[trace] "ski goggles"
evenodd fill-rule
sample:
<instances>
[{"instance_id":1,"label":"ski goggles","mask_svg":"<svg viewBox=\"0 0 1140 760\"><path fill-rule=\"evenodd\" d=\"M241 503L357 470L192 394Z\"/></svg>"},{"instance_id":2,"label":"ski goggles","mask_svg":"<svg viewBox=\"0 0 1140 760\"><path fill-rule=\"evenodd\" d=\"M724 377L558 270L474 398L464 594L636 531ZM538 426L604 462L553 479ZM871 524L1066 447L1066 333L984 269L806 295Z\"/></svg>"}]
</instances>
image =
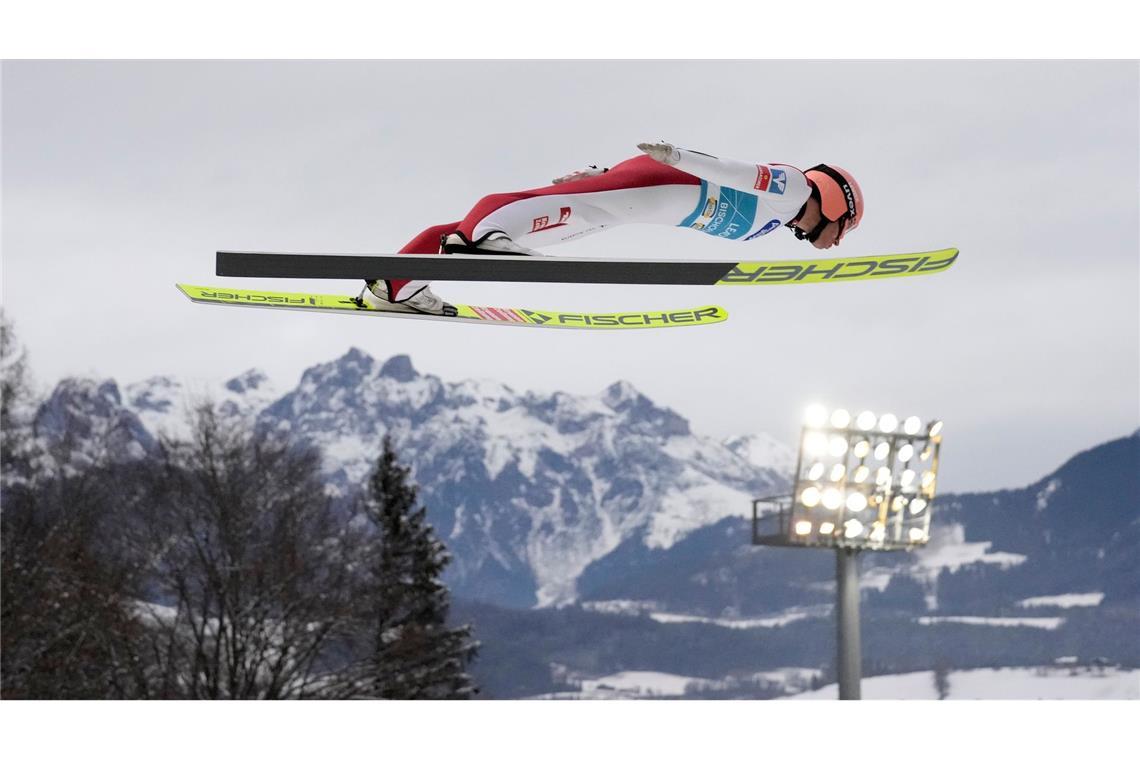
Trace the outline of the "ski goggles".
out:
<instances>
[{"instance_id":1,"label":"ski goggles","mask_svg":"<svg viewBox=\"0 0 1140 760\"><path fill-rule=\"evenodd\" d=\"M804 209L785 225L792 230L796 238L800 240L806 240L814 244L819 238L828 225L834 222L838 224L839 228L835 239L836 243L842 238L846 230L846 225L848 217L846 212L837 219L829 219L827 215L822 212L822 202L821 205L821 213L819 222L810 230L804 230L795 225L802 217ZM820 199L817 190L813 186L812 195L819 203Z\"/></svg>"}]
</instances>

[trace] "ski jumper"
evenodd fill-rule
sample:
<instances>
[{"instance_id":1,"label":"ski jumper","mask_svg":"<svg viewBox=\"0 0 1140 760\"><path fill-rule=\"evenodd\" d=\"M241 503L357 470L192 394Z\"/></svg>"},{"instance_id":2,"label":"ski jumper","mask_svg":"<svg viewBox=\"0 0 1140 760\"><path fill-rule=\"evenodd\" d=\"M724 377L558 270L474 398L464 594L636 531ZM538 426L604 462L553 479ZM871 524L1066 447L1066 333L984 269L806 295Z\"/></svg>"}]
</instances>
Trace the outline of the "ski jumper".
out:
<instances>
[{"instance_id":1,"label":"ski jumper","mask_svg":"<svg viewBox=\"0 0 1140 760\"><path fill-rule=\"evenodd\" d=\"M538 247L567 242L622 224L645 223L685 227L730 240L750 240L762 236L795 218L810 196L810 187L802 171L788 165L739 162L681 149L679 163L670 167L644 155L621 162L604 174L520 192L491 194L481 199L461 221L427 228L398 252L412 254L439 254L441 237L458 231L474 242L490 232L502 232L522 246ZM388 291L392 301L405 300L429 283L417 280L388 280Z\"/></svg>"}]
</instances>

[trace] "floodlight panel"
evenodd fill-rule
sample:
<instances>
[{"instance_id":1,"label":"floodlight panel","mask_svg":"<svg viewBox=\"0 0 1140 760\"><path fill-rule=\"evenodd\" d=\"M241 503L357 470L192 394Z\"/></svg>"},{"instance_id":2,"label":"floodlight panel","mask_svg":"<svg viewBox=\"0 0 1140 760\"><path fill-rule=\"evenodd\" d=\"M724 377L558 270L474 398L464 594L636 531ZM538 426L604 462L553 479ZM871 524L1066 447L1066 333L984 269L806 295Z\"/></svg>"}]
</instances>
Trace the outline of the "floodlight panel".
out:
<instances>
[{"instance_id":1,"label":"floodlight panel","mask_svg":"<svg viewBox=\"0 0 1140 760\"><path fill-rule=\"evenodd\" d=\"M937 479L940 423L911 416L902 418L890 413L861 412L856 417L842 408L829 409L821 406L805 415L790 514L784 528L787 542L807 546L848 546L885 550L907 548L927 543L928 539Z\"/></svg>"}]
</instances>

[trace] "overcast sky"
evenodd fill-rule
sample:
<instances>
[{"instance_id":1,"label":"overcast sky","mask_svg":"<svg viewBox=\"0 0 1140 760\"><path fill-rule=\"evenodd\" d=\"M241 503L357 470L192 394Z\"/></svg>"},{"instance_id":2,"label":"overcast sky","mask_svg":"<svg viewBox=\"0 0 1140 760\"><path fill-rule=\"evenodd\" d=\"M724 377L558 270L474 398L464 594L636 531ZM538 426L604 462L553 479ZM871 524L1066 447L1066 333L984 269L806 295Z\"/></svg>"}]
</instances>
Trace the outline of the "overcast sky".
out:
<instances>
[{"instance_id":1,"label":"overcast sky","mask_svg":"<svg viewBox=\"0 0 1140 760\"><path fill-rule=\"evenodd\" d=\"M286 392L306 368L356 346L380 358L409 352L418 368L451 380L488 376L522 389L595 393L616 379L627 379L656 401L688 417L698 432L718 436L764 430L792 442L804 406L813 401L946 419L943 486L961 490L1024 485L1047 473L1076 451L1140 427L1140 79L1136 62L524 62L5 62L3 66L3 305L30 351L35 377L46 387L68 374L112 376L124 384L162 373L205 384L259 366ZM483 194L534 187L591 162L609 166L636 153L636 142L660 140L744 161L843 165L859 178L868 204L864 221L837 252L848 255L960 247L956 268L936 277L791 288L710 288L442 283L435 290L452 301L573 310L621 310L722 304L732 315L724 325L672 330L595 333L510 329L193 306L172 288L175 282L212 283L215 249L392 252L427 225L456 220ZM813 251L784 230L744 244L668 227L630 226L550 250L555 255L734 259L805 257ZM228 286L356 292L350 281L225 281Z\"/></svg>"}]
</instances>

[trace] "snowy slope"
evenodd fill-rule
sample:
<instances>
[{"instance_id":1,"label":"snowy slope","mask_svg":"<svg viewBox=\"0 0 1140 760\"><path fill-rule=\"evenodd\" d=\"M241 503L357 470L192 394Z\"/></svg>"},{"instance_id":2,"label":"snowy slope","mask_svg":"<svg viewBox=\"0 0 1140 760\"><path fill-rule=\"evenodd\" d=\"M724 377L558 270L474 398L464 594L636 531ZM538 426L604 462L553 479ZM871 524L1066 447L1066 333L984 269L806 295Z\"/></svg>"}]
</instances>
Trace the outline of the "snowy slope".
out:
<instances>
[{"instance_id":1,"label":"snowy slope","mask_svg":"<svg viewBox=\"0 0 1140 760\"><path fill-rule=\"evenodd\" d=\"M949 699L1140 699L1140 671L1109 669L1102 673L1087 669L1050 668L1009 668L956 671L949 672ZM861 685L862 699L938 699L933 671L864 678ZM835 683L817 690L797 695L792 699L838 699L838 688Z\"/></svg>"},{"instance_id":2,"label":"snowy slope","mask_svg":"<svg viewBox=\"0 0 1140 760\"><path fill-rule=\"evenodd\" d=\"M756 466L768 468L790 475L795 466L796 453L790 446L768 434L763 432L734 436L725 440L725 447Z\"/></svg>"},{"instance_id":3,"label":"snowy slope","mask_svg":"<svg viewBox=\"0 0 1140 760\"><path fill-rule=\"evenodd\" d=\"M717 679L703 678L658 671L621 671L595 678L576 677L570 674L566 684L574 688L563 691L536 695L532 699L587 700L686 698L714 698L729 691L742 692L750 697L749 690L771 696L801 692L809 687L813 678L819 677L820 671L816 669L791 667Z\"/></svg>"},{"instance_id":4,"label":"snowy slope","mask_svg":"<svg viewBox=\"0 0 1140 760\"><path fill-rule=\"evenodd\" d=\"M948 673L949 692L946 698L953 700L1105 700L1140 699L1140 671L1109 668L1102 670L1086 668L1043 667L1039 668L1005 668L952 671ZM694 689L712 693L729 685L725 681L652 671L622 671L597 678L582 679L578 685L580 690L538 696L539 699L646 699L693 696ZM935 700L939 699L933 670L865 678L861 682L861 698L873 700ZM791 700L837 700L838 685L831 684L813 691L806 691L813 675L820 673L808 669L789 668L781 670L755 674L747 680L772 684L784 683Z\"/></svg>"}]
</instances>

